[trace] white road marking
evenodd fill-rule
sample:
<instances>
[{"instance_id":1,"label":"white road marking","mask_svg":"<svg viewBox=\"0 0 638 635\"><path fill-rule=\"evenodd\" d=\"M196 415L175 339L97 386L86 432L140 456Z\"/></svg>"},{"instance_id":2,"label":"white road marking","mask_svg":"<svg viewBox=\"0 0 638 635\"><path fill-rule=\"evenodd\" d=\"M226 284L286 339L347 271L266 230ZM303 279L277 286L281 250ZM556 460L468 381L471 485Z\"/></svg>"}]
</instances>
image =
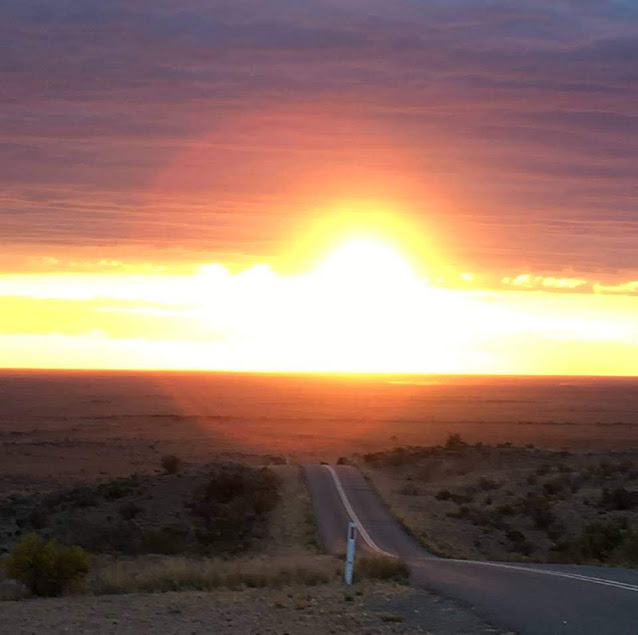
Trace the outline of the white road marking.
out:
<instances>
[{"instance_id":1,"label":"white road marking","mask_svg":"<svg viewBox=\"0 0 638 635\"><path fill-rule=\"evenodd\" d=\"M535 573L578 580L581 581L610 586L634 592L638 592L638 585L607 579L573 573L543 569L539 569L531 567L525 567L507 564L482 561L455 560L448 561L469 564L475 564L499 568L509 569L531 573Z\"/></svg>"},{"instance_id":2,"label":"white road marking","mask_svg":"<svg viewBox=\"0 0 638 635\"><path fill-rule=\"evenodd\" d=\"M467 564L474 564L498 568L509 569L526 572L565 578L622 589L638 593L638 585L573 573L518 566L509 564L481 561L450 559L439 559L443 561L456 562ZM398 556L381 549L373 540L359 519L350 502L338 475L332 466L323 465L330 472L341 500L348 514L357 527L362 537L372 550L389 557L397 558Z\"/></svg>"},{"instance_id":3,"label":"white road marking","mask_svg":"<svg viewBox=\"0 0 638 635\"><path fill-rule=\"evenodd\" d=\"M355 524L361 536L371 549L383 555L393 558L397 558L397 556L382 549L374 542L359 519L350 502L344 490L341 482L336 472L332 466L324 465L324 467L328 470L332 477L338 493L347 513Z\"/></svg>"}]
</instances>

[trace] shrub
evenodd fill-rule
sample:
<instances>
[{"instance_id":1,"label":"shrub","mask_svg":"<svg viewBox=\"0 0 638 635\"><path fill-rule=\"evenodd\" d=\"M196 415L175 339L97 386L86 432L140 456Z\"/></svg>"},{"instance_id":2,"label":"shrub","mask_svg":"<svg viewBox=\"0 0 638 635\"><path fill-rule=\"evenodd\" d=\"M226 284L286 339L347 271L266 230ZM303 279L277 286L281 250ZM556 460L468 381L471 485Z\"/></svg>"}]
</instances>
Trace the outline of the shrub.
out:
<instances>
[{"instance_id":1,"label":"shrub","mask_svg":"<svg viewBox=\"0 0 638 635\"><path fill-rule=\"evenodd\" d=\"M450 491L448 490L440 490L435 496L436 500L446 501L451 499L452 495Z\"/></svg>"},{"instance_id":2,"label":"shrub","mask_svg":"<svg viewBox=\"0 0 638 635\"><path fill-rule=\"evenodd\" d=\"M556 516L552 510L549 501L545 498L535 494L529 494L522 502L522 512L529 515L538 529L546 529L555 522Z\"/></svg>"},{"instance_id":3,"label":"shrub","mask_svg":"<svg viewBox=\"0 0 638 635\"><path fill-rule=\"evenodd\" d=\"M359 579L390 580L396 581L400 583L407 583L409 578L409 569L405 562L397 558L393 558L382 556L372 556L370 557L362 557L355 562L355 576Z\"/></svg>"},{"instance_id":4,"label":"shrub","mask_svg":"<svg viewBox=\"0 0 638 635\"><path fill-rule=\"evenodd\" d=\"M557 496L561 495L564 491L564 487L563 482L559 479L554 479L553 481L549 481L543 484L543 493L547 496Z\"/></svg>"},{"instance_id":5,"label":"shrub","mask_svg":"<svg viewBox=\"0 0 638 635\"><path fill-rule=\"evenodd\" d=\"M455 493L451 493L450 500L458 504L462 504L471 503L473 500L473 496L470 494Z\"/></svg>"},{"instance_id":6,"label":"shrub","mask_svg":"<svg viewBox=\"0 0 638 635\"><path fill-rule=\"evenodd\" d=\"M46 524L48 519L48 515L46 510L41 507L38 507L30 512L28 516L28 520L31 525L34 529L42 529Z\"/></svg>"},{"instance_id":7,"label":"shrub","mask_svg":"<svg viewBox=\"0 0 638 635\"><path fill-rule=\"evenodd\" d=\"M121 505L118 510L119 514L123 520L130 520L136 517L142 510L140 506L133 502L128 502Z\"/></svg>"},{"instance_id":8,"label":"shrub","mask_svg":"<svg viewBox=\"0 0 638 635\"><path fill-rule=\"evenodd\" d=\"M525 541L525 535L521 532L517 530L513 529L508 531L507 531L506 535L508 539L512 542L521 542Z\"/></svg>"},{"instance_id":9,"label":"shrub","mask_svg":"<svg viewBox=\"0 0 638 635\"><path fill-rule=\"evenodd\" d=\"M638 531L629 531L626 535L618 550L617 558L622 565L635 567L638 566Z\"/></svg>"},{"instance_id":10,"label":"shrub","mask_svg":"<svg viewBox=\"0 0 638 635\"><path fill-rule=\"evenodd\" d=\"M614 478L619 473L623 473L625 467L622 467L618 464L609 462L605 459L602 459L597 466L592 466L588 469L592 475L602 480L608 480Z\"/></svg>"},{"instance_id":11,"label":"shrub","mask_svg":"<svg viewBox=\"0 0 638 635\"><path fill-rule=\"evenodd\" d=\"M534 545L528 540L524 540L522 541L513 543L513 547L512 551L519 553L524 556L531 556L535 549Z\"/></svg>"},{"instance_id":12,"label":"shrub","mask_svg":"<svg viewBox=\"0 0 638 635\"><path fill-rule=\"evenodd\" d=\"M555 523L547 529L547 535L550 540L554 541L558 540L565 535L566 531L565 526L560 523Z\"/></svg>"},{"instance_id":13,"label":"shrub","mask_svg":"<svg viewBox=\"0 0 638 635\"><path fill-rule=\"evenodd\" d=\"M97 506L98 502L98 498L95 488L84 485L80 486L77 486L61 494L52 496L49 500L50 504L54 506L58 504L66 504L73 507L85 508Z\"/></svg>"},{"instance_id":14,"label":"shrub","mask_svg":"<svg viewBox=\"0 0 638 635\"><path fill-rule=\"evenodd\" d=\"M181 459L177 455L173 454L169 454L162 457L161 461L161 465L164 470L167 474L177 474L181 466Z\"/></svg>"},{"instance_id":15,"label":"shrub","mask_svg":"<svg viewBox=\"0 0 638 635\"><path fill-rule=\"evenodd\" d=\"M599 505L600 508L610 511L621 510L630 510L637 506L638 506L638 492L630 491L622 487L609 490L611 489L603 489Z\"/></svg>"},{"instance_id":16,"label":"shrub","mask_svg":"<svg viewBox=\"0 0 638 635\"><path fill-rule=\"evenodd\" d=\"M615 518L611 518L607 520L601 520L592 522L584 526L579 541L579 546L584 558L605 561L615 549L621 545L625 536L625 524L620 520Z\"/></svg>"},{"instance_id":17,"label":"shrub","mask_svg":"<svg viewBox=\"0 0 638 635\"><path fill-rule=\"evenodd\" d=\"M98 489L107 500L114 500L125 497L131 492L133 488L137 486L137 482L132 478L118 478L106 483L101 484Z\"/></svg>"},{"instance_id":18,"label":"shrub","mask_svg":"<svg viewBox=\"0 0 638 635\"><path fill-rule=\"evenodd\" d=\"M457 451L462 450L467 445L461 438L460 434L456 433L451 433L448 437L444 446L446 450Z\"/></svg>"},{"instance_id":19,"label":"shrub","mask_svg":"<svg viewBox=\"0 0 638 635\"><path fill-rule=\"evenodd\" d=\"M188 507L197 527L197 536L200 542L207 544L218 542L241 541L249 534L258 520L274 508L279 499L278 479L275 473L265 468L259 470L236 464L216 465L211 471L208 481L194 492Z\"/></svg>"},{"instance_id":20,"label":"shrub","mask_svg":"<svg viewBox=\"0 0 638 635\"><path fill-rule=\"evenodd\" d=\"M502 483L492 479L486 478L481 478L477 481L477 485L481 490L488 491L497 489L502 486Z\"/></svg>"},{"instance_id":21,"label":"shrub","mask_svg":"<svg viewBox=\"0 0 638 635\"><path fill-rule=\"evenodd\" d=\"M52 596L59 595L72 583L84 576L89 571L89 562L87 553L79 546L65 546L58 544L56 540L50 540L46 542L33 532L23 538L13 549L5 561L4 568L8 577L22 582L33 594L43 596Z\"/></svg>"},{"instance_id":22,"label":"shrub","mask_svg":"<svg viewBox=\"0 0 638 635\"><path fill-rule=\"evenodd\" d=\"M413 460L412 456L408 453L404 447L397 447L388 453L384 453L384 457L383 461L385 465L395 467L401 466L407 464Z\"/></svg>"}]
</instances>

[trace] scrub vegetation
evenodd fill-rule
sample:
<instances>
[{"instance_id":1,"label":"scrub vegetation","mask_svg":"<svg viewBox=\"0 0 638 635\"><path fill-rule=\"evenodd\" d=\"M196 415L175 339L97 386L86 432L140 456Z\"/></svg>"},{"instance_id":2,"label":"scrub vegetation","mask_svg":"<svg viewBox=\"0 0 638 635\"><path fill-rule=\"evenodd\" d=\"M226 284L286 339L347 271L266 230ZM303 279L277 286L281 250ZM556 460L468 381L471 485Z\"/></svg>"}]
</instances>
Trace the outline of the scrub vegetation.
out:
<instances>
[{"instance_id":1,"label":"scrub vegetation","mask_svg":"<svg viewBox=\"0 0 638 635\"><path fill-rule=\"evenodd\" d=\"M13 495L0 506L0 545L5 554L0 572L0 596L8 599L32 595L54 595L85 590L95 593L115 593L139 591L200 590L322 584L336 579L343 567L337 558L319 555L316 544L316 528L311 502L298 466L257 467L235 462L221 462L185 469L178 457L162 458L162 472L106 480L42 494Z\"/></svg>"},{"instance_id":2,"label":"scrub vegetation","mask_svg":"<svg viewBox=\"0 0 638 635\"><path fill-rule=\"evenodd\" d=\"M359 465L405 527L433 552L446 556L483 559L638 566L638 452L575 452L538 449L532 446L516 447L509 443L492 446L481 444L467 444L455 433L444 445L432 447L414 446L355 456L352 460Z\"/></svg>"}]
</instances>

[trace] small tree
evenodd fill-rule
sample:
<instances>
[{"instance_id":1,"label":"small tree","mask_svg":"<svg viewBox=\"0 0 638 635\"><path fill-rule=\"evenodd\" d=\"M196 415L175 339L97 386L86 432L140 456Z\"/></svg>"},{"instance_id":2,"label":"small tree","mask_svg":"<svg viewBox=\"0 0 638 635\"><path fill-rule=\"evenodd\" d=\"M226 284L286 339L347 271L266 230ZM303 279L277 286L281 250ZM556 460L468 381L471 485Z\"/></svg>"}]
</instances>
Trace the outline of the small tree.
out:
<instances>
[{"instance_id":1,"label":"small tree","mask_svg":"<svg viewBox=\"0 0 638 635\"><path fill-rule=\"evenodd\" d=\"M3 566L8 577L22 582L33 594L43 596L51 596L60 595L68 585L84 576L89 571L89 563L88 554L79 546L63 546L53 539L46 542L33 532L23 538L13 549L5 561Z\"/></svg>"},{"instance_id":2,"label":"small tree","mask_svg":"<svg viewBox=\"0 0 638 635\"><path fill-rule=\"evenodd\" d=\"M179 470L181 466L181 459L177 456L173 454L162 456L161 465L167 474L176 474Z\"/></svg>"}]
</instances>

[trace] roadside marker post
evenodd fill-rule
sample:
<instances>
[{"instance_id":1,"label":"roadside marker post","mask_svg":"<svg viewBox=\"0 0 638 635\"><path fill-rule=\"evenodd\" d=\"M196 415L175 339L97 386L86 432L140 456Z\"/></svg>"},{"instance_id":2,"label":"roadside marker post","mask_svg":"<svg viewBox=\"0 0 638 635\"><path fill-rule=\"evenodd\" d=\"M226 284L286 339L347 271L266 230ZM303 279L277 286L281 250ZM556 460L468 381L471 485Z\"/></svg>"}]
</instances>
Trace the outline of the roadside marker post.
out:
<instances>
[{"instance_id":1,"label":"roadside marker post","mask_svg":"<svg viewBox=\"0 0 638 635\"><path fill-rule=\"evenodd\" d=\"M356 526L354 522L350 522L348 527L347 540L346 562L345 567L345 581L346 585L352 585L355 548L355 530Z\"/></svg>"}]
</instances>

